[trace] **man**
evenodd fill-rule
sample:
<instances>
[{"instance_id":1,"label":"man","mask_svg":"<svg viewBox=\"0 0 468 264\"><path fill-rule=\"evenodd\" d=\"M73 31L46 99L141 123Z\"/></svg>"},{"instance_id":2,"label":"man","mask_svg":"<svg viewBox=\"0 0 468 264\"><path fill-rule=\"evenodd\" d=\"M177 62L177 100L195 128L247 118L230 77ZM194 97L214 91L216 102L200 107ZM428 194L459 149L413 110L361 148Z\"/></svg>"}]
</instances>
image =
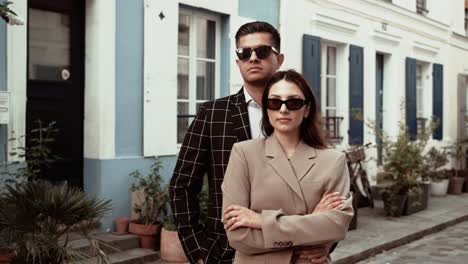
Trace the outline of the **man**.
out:
<instances>
[{"instance_id":1,"label":"man","mask_svg":"<svg viewBox=\"0 0 468 264\"><path fill-rule=\"evenodd\" d=\"M235 251L229 246L222 222L222 196L221 185L227 165L232 147L234 143L262 136L260 124L262 116L260 104L265 85L272 75L279 69L283 62L284 56L280 51L280 35L274 27L265 22L253 22L242 25L236 34L236 52L238 57L236 61L244 82L243 87L238 93L202 104L197 115L186 133L169 187L171 206L180 239L186 255L191 263L232 263ZM205 173L208 177L209 197L207 222L204 227L199 224L199 210L198 195L201 190ZM300 253L318 263L322 263L328 252L328 247L305 249Z\"/></svg>"}]
</instances>

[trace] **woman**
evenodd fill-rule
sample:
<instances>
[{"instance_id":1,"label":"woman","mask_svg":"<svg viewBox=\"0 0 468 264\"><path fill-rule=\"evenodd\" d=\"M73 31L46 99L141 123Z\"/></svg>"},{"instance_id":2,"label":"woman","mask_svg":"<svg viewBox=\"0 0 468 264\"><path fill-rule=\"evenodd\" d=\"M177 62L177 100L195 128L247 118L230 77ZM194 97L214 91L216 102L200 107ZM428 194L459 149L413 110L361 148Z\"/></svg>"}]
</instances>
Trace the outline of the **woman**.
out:
<instances>
[{"instance_id":1,"label":"woman","mask_svg":"<svg viewBox=\"0 0 468 264\"><path fill-rule=\"evenodd\" d=\"M223 194L223 221L230 244L236 251L234 263L302 263L298 258L300 254L298 249L303 246L330 244L343 239L353 215L352 199L348 192L350 182L344 154L327 148L321 132L320 115L316 97L303 77L293 70L277 72L267 85L262 98L263 119L262 126L266 138L241 142L234 145L222 186ZM326 257L326 263L331 263L330 257ZM337 193L342 194L341 198L336 197Z\"/></svg>"}]
</instances>

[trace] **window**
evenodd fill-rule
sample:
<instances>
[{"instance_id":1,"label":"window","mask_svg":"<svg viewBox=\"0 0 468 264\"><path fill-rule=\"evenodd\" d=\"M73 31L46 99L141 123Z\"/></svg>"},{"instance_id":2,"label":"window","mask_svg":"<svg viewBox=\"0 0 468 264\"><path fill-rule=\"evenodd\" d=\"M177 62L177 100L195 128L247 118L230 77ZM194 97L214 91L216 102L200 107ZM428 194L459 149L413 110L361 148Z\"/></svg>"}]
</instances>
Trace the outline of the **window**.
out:
<instances>
[{"instance_id":1,"label":"window","mask_svg":"<svg viewBox=\"0 0 468 264\"><path fill-rule=\"evenodd\" d=\"M215 99L219 92L219 59L220 21L218 17L192 11L181 10L179 15L178 34L178 54L177 58L178 62L177 70L177 143L181 144L189 126L196 114L200 105L204 102Z\"/></svg>"},{"instance_id":2,"label":"window","mask_svg":"<svg viewBox=\"0 0 468 264\"><path fill-rule=\"evenodd\" d=\"M342 117L337 117L337 102L336 98L337 70L337 47L332 45L324 44L322 47L322 65L323 65L321 74L322 78L322 99L321 105L325 106L324 108L326 123L326 127L330 135L331 139L341 139L339 132L339 127Z\"/></svg>"},{"instance_id":3,"label":"window","mask_svg":"<svg viewBox=\"0 0 468 264\"><path fill-rule=\"evenodd\" d=\"M417 13L424 15L426 15L428 11L426 8L426 0L417 0L416 3L416 9Z\"/></svg>"},{"instance_id":4,"label":"window","mask_svg":"<svg viewBox=\"0 0 468 264\"><path fill-rule=\"evenodd\" d=\"M417 133L420 134L424 129L426 125L427 118L425 118L424 109L424 93L423 66L425 66L421 64L417 64L416 67L416 109L417 129Z\"/></svg>"}]
</instances>

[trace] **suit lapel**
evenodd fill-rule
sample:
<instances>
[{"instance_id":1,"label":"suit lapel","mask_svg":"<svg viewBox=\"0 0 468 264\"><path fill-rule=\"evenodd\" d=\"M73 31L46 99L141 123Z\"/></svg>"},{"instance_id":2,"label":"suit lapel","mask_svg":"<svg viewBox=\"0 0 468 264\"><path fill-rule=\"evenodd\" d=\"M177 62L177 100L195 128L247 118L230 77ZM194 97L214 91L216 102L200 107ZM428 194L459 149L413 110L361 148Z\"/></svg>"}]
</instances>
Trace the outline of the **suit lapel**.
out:
<instances>
[{"instance_id":1,"label":"suit lapel","mask_svg":"<svg viewBox=\"0 0 468 264\"><path fill-rule=\"evenodd\" d=\"M315 159L317 154L315 149L307 145L305 142L301 141L297 147L296 151L292 158L291 157L291 162L297 174L298 179L299 183L315 164Z\"/></svg>"},{"instance_id":2,"label":"suit lapel","mask_svg":"<svg viewBox=\"0 0 468 264\"><path fill-rule=\"evenodd\" d=\"M238 142L247 140L252 138L251 137L250 124L248 114L247 105L245 101L244 90L243 87L237 94L232 97L231 103L232 119L234 132L237 137Z\"/></svg>"},{"instance_id":3,"label":"suit lapel","mask_svg":"<svg viewBox=\"0 0 468 264\"><path fill-rule=\"evenodd\" d=\"M299 182L280 144L273 134L266 139L265 154L268 157L272 158L269 163L277 173L290 187L297 195L299 197L304 200L303 194L299 184Z\"/></svg>"}]
</instances>

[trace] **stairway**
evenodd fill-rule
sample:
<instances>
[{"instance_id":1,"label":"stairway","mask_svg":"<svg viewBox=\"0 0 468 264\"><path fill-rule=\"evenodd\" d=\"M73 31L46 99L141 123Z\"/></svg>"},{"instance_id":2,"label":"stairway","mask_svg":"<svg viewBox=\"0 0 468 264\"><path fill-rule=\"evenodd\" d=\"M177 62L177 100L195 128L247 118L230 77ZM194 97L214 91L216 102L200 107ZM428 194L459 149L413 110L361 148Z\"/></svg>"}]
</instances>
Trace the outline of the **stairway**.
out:
<instances>
[{"instance_id":1,"label":"stairway","mask_svg":"<svg viewBox=\"0 0 468 264\"><path fill-rule=\"evenodd\" d=\"M135 235L130 234L118 235L110 233L98 233L93 236L111 244L111 245L119 250L118 252L108 252L110 263L115 264L172 264L160 260L160 255L158 251L147 249L139 248L139 237ZM77 238L69 242L69 245L74 248L85 251L89 248L89 242L85 239ZM77 263L98 264L97 259L94 257L82 262Z\"/></svg>"}]
</instances>

